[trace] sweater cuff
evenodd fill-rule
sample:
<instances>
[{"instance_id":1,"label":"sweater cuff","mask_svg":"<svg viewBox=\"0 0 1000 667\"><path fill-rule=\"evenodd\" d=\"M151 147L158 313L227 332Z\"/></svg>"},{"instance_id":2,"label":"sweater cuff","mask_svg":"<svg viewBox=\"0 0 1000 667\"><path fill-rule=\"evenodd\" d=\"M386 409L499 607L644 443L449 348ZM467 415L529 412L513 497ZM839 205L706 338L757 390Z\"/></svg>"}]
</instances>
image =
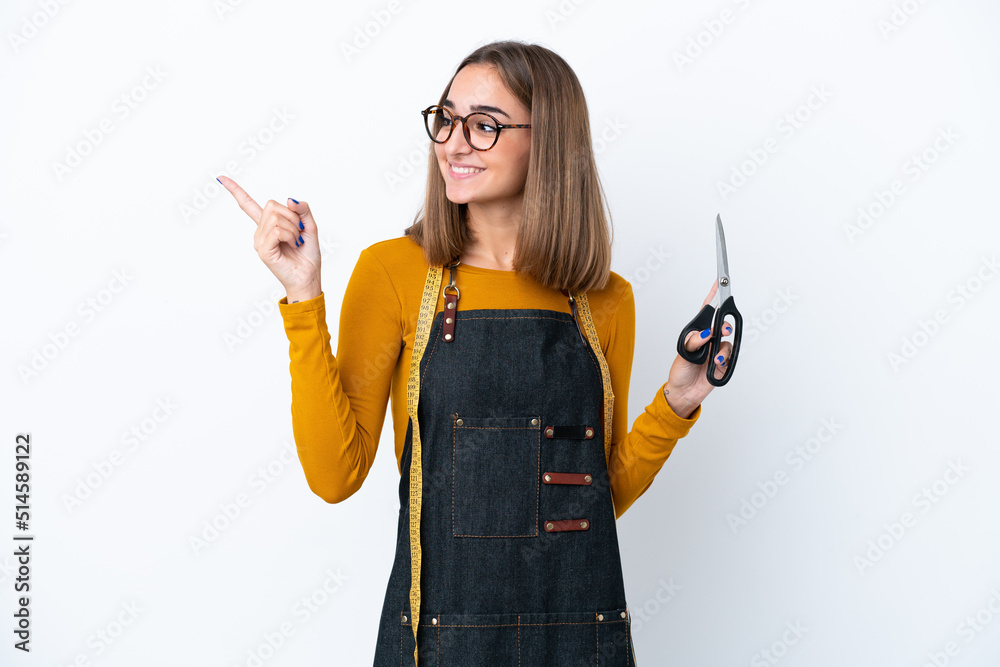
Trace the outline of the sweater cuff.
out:
<instances>
[{"instance_id":1,"label":"sweater cuff","mask_svg":"<svg viewBox=\"0 0 1000 667\"><path fill-rule=\"evenodd\" d=\"M696 408L689 418L681 418L676 414L664 395L663 389L666 384L665 382L657 391L651 407L653 413L665 427L667 436L679 439L686 436L701 414L701 404Z\"/></svg>"},{"instance_id":2,"label":"sweater cuff","mask_svg":"<svg viewBox=\"0 0 1000 667\"><path fill-rule=\"evenodd\" d=\"M287 295L281 298L278 302L280 312L283 318L286 322L290 319L294 319L296 316L316 312L325 312L325 297L323 291L316 298L289 304Z\"/></svg>"}]
</instances>

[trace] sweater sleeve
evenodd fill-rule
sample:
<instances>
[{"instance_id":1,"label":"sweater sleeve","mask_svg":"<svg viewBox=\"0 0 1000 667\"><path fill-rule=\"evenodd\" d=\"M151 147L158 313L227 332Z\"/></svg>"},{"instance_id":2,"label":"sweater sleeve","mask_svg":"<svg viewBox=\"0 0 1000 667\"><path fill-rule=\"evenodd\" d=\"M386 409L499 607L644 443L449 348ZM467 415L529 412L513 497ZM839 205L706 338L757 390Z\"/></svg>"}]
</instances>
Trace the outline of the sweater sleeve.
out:
<instances>
[{"instance_id":1,"label":"sweater sleeve","mask_svg":"<svg viewBox=\"0 0 1000 667\"><path fill-rule=\"evenodd\" d=\"M663 393L665 382L658 387L652 401L633 423L631 431L627 431L628 425L628 393L634 354L635 326L635 305L632 287L628 284L623 292L611 324L605 355L611 377L614 396L611 452L609 459L609 477L617 519L648 489L679 439L685 436L700 416L700 404L687 420L675 414Z\"/></svg>"},{"instance_id":2,"label":"sweater sleeve","mask_svg":"<svg viewBox=\"0 0 1000 667\"><path fill-rule=\"evenodd\" d=\"M289 304L285 296L278 302L289 344L292 401L291 406L293 432L298 455L310 489L328 503L336 503L347 499L361 487L373 464L384 422L392 375L402 342L399 300L385 268L370 250L364 249L361 254L346 289L341 310L337 357L333 355L327 326L324 294L307 301Z\"/></svg>"}]
</instances>

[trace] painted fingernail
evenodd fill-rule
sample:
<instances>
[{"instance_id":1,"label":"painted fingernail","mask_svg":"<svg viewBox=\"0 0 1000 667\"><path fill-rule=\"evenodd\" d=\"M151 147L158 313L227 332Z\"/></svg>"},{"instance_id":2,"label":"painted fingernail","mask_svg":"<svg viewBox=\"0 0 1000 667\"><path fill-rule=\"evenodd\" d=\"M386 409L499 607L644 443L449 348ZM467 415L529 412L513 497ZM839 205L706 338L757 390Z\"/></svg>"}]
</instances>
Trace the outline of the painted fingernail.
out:
<instances>
[{"instance_id":1,"label":"painted fingernail","mask_svg":"<svg viewBox=\"0 0 1000 667\"><path fill-rule=\"evenodd\" d=\"M704 329L700 334L701 338L705 338L709 336L711 331L710 329Z\"/></svg>"},{"instance_id":2,"label":"painted fingernail","mask_svg":"<svg viewBox=\"0 0 1000 667\"><path fill-rule=\"evenodd\" d=\"M288 198L292 201L297 204L299 204L299 202L293 198Z\"/></svg>"},{"instance_id":3,"label":"painted fingernail","mask_svg":"<svg viewBox=\"0 0 1000 667\"><path fill-rule=\"evenodd\" d=\"M301 244L304 244L304 241L301 235L299 235L298 239Z\"/></svg>"},{"instance_id":4,"label":"painted fingernail","mask_svg":"<svg viewBox=\"0 0 1000 667\"><path fill-rule=\"evenodd\" d=\"M221 184L219 185L222 185L221 180L218 178L215 179Z\"/></svg>"},{"instance_id":5,"label":"painted fingernail","mask_svg":"<svg viewBox=\"0 0 1000 667\"><path fill-rule=\"evenodd\" d=\"M718 363L723 364L725 363L724 358L721 354L717 358Z\"/></svg>"},{"instance_id":6,"label":"painted fingernail","mask_svg":"<svg viewBox=\"0 0 1000 667\"><path fill-rule=\"evenodd\" d=\"M299 247L300 244L298 240L296 240L296 247Z\"/></svg>"},{"instance_id":7,"label":"painted fingernail","mask_svg":"<svg viewBox=\"0 0 1000 667\"><path fill-rule=\"evenodd\" d=\"M300 230L304 230L304 225L300 219L299 226Z\"/></svg>"},{"instance_id":8,"label":"painted fingernail","mask_svg":"<svg viewBox=\"0 0 1000 667\"><path fill-rule=\"evenodd\" d=\"M725 327L726 333L731 333L732 330L730 326L726 325L728 326Z\"/></svg>"}]
</instances>

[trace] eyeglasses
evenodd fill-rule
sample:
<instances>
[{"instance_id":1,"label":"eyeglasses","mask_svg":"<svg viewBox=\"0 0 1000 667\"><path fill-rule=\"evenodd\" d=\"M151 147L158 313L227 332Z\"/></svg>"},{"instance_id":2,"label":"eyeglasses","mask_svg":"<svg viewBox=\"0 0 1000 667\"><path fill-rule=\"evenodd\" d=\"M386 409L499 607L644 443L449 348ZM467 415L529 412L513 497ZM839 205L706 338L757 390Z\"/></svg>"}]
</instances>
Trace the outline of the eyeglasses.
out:
<instances>
[{"instance_id":1,"label":"eyeglasses","mask_svg":"<svg viewBox=\"0 0 1000 667\"><path fill-rule=\"evenodd\" d=\"M480 112L474 113L464 117L454 114L446 108L435 104L420 112L425 119L425 126L428 136L436 143L444 143L448 141L452 134L456 121L462 121L464 134L468 143L475 151L488 151L495 145L502 129L513 128L530 128L531 124L503 124L491 115Z\"/></svg>"}]
</instances>

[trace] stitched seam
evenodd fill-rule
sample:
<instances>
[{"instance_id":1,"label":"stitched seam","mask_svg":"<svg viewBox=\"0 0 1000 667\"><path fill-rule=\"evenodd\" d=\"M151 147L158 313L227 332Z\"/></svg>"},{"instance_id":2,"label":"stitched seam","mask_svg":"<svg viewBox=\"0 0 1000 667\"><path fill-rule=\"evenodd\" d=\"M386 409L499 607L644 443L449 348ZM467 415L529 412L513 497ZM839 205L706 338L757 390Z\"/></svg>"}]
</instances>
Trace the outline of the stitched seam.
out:
<instances>
[{"instance_id":1,"label":"stitched seam","mask_svg":"<svg viewBox=\"0 0 1000 667\"><path fill-rule=\"evenodd\" d=\"M527 626L573 625L601 624L624 623L624 620L614 620L596 621L596 619L591 621L568 622L528 623L523 622L517 623L495 624L480 624L476 625L468 624L448 624L439 622L439 626L443 627L464 628L508 627Z\"/></svg>"},{"instance_id":2,"label":"stitched seam","mask_svg":"<svg viewBox=\"0 0 1000 667\"><path fill-rule=\"evenodd\" d=\"M599 625L595 624L596 649L595 650L595 664L599 667L600 655L600 646L599 629Z\"/></svg>"},{"instance_id":3,"label":"stitched seam","mask_svg":"<svg viewBox=\"0 0 1000 667\"><path fill-rule=\"evenodd\" d=\"M540 486L539 482L541 469L540 466L541 444L541 418L539 414L537 418L539 422L538 431L538 459L536 471L536 513L534 525L535 527L535 531L534 535L538 536L539 514L540 511L539 506Z\"/></svg>"}]
</instances>

